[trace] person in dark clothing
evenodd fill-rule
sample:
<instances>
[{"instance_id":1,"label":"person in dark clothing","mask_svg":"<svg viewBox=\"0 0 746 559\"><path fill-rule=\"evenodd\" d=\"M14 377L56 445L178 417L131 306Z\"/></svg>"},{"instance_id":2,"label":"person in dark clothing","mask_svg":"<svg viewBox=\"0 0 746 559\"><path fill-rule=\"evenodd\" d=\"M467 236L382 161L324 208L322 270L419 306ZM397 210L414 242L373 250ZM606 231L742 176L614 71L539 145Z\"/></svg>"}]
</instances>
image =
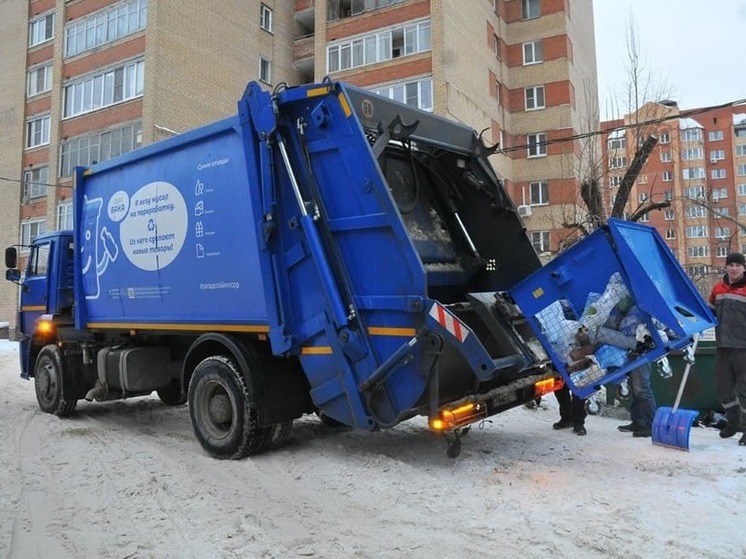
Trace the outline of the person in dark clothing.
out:
<instances>
[{"instance_id":1,"label":"person in dark clothing","mask_svg":"<svg viewBox=\"0 0 746 559\"><path fill-rule=\"evenodd\" d=\"M715 285L708 300L714 308L718 323L716 327L715 383L717 398L723 407L728 421L727 425L720 430L720 438L730 438L746 426L746 259L742 253L735 252L726 256L726 272L721 281ZM746 446L746 433L739 440L740 445Z\"/></svg>"},{"instance_id":2,"label":"person in dark clothing","mask_svg":"<svg viewBox=\"0 0 746 559\"><path fill-rule=\"evenodd\" d=\"M555 430L559 430L572 427L574 433L580 436L585 436L587 432L584 425L586 416L585 399L580 398L572 394L566 383L561 388L554 393L559 405L560 416L560 420L552 425Z\"/></svg>"},{"instance_id":3,"label":"person in dark clothing","mask_svg":"<svg viewBox=\"0 0 746 559\"><path fill-rule=\"evenodd\" d=\"M650 437L652 433L652 425L655 415L657 406L654 394L652 390L650 377L651 371L649 364L645 364L636 368L629 374L630 404L629 408L631 419L631 423L617 427L619 431L626 432L631 432L634 437Z\"/></svg>"}]
</instances>

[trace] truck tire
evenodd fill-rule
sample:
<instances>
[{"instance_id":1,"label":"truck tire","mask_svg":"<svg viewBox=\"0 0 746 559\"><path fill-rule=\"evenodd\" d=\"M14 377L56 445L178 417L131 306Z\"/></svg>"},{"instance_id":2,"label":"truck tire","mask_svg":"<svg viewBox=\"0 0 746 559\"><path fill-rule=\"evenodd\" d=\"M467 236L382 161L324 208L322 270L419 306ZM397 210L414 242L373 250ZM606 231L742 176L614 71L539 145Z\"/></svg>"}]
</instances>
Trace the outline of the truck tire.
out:
<instances>
[{"instance_id":1,"label":"truck tire","mask_svg":"<svg viewBox=\"0 0 746 559\"><path fill-rule=\"evenodd\" d=\"M195 435L202 446L211 456L221 459L238 459L264 451L272 441L274 433L271 428L259 426L256 410L252 404L253 394L252 379L245 378L234 361L226 356L211 356L200 362L194 370L189 386L188 395L189 413Z\"/></svg>"},{"instance_id":2,"label":"truck tire","mask_svg":"<svg viewBox=\"0 0 746 559\"><path fill-rule=\"evenodd\" d=\"M62 417L69 415L75 410L78 400L63 400L62 388L63 376L62 363L59 351L55 345L51 344L42 348L37 357L34 372L36 395L39 407L42 411Z\"/></svg>"}]
</instances>

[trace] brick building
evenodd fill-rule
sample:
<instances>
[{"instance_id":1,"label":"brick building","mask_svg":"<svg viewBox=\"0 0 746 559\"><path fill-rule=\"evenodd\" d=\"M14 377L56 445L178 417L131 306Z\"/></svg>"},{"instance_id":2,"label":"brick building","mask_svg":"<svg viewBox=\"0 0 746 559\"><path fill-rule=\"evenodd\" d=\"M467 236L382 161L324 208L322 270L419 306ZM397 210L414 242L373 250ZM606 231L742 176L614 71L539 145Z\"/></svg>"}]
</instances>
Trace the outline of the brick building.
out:
<instances>
[{"instance_id":1,"label":"brick building","mask_svg":"<svg viewBox=\"0 0 746 559\"><path fill-rule=\"evenodd\" d=\"M696 109L681 111L675 102L666 101L659 103L648 103L637 111L618 120L604 122L600 125L604 131L603 154L607 169L604 181L606 201L610 207L619 184L633 157L640 139L654 133L659 140L633 187L627 208L631 213L644 204L669 201L671 206L654 210L640 220L657 228L679 261L705 292L719 276L728 253L734 251L746 251L746 112L741 106L712 110ZM661 120L655 125L638 125L648 120Z\"/></svg>"},{"instance_id":2,"label":"brick building","mask_svg":"<svg viewBox=\"0 0 746 559\"><path fill-rule=\"evenodd\" d=\"M593 119L596 93L592 0L335 0L238 0L206 4L191 0L32 0L2 4L0 38L5 50L0 64L7 79L0 86L0 119L7 139L0 148L0 210L2 217L1 246L27 243L44 230L71 227L71 170L77 165L89 165L232 113L248 80L259 79L270 89L283 82L292 85L330 77L348 81L484 130L485 144L499 143L503 149L493 156L495 168L505 178L539 252L554 250L561 231L559 214L576 207L580 151L575 143L561 140L578 132ZM16 290L8 282L0 282L0 320L15 321Z\"/></svg>"}]
</instances>

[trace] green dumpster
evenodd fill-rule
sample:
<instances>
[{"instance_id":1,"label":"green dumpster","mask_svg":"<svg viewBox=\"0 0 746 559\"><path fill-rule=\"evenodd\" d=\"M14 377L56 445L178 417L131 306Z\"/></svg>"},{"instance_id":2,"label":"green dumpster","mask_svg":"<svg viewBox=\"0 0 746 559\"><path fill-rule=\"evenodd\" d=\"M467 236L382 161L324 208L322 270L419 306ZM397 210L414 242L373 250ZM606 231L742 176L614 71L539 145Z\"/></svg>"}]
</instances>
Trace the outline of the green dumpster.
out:
<instances>
[{"instance_id":1,"label":"green dumpster","mask_svg":"<svg viewBox=\"0 0 746 559\"><path fill-rule=\"evenodd\" d=\"M680 407L704 412L713 411L722 411L722 407L717 399L715 391L715 339L703 339L699 342L695 356L695 361L691 368L687 382L680 403ZM651 377L651 384L658 406L673 406L686 365L681 352L672 352L668 357L673 373L672 377L665 379L660 376L657 371L653 371Z\"/></svg>"}]
</instances>

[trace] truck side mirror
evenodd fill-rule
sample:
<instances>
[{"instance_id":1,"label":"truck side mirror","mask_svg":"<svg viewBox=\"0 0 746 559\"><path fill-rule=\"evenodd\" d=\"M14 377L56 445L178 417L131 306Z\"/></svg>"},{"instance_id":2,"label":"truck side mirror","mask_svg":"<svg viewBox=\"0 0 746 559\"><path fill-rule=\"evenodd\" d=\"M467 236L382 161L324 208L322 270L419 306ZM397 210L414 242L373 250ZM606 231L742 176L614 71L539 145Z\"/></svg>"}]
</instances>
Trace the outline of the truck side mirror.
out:
<instances>
[{"instance_id":1,"label":"truck side mirror","mask_svg":"<svg viewBox=\"0 0 746 559\"><path fill-rule=\"evenodd\" d=\"M6 280L16 283L18 283L19 282L21 277L20 270L15 268L10 268L6 270Z\"/></svg>"},{"instance_id":2,"label":"truck side mirror","mask_svg":"<svg viewBox=\"0 0 746 559\"><path fill-rule=\"evenodd\" d=\"M6 248L5 253L5 264L6 268L13 269L17 268L17 249L13 246Z\"/></svg>"}]
</instances>

